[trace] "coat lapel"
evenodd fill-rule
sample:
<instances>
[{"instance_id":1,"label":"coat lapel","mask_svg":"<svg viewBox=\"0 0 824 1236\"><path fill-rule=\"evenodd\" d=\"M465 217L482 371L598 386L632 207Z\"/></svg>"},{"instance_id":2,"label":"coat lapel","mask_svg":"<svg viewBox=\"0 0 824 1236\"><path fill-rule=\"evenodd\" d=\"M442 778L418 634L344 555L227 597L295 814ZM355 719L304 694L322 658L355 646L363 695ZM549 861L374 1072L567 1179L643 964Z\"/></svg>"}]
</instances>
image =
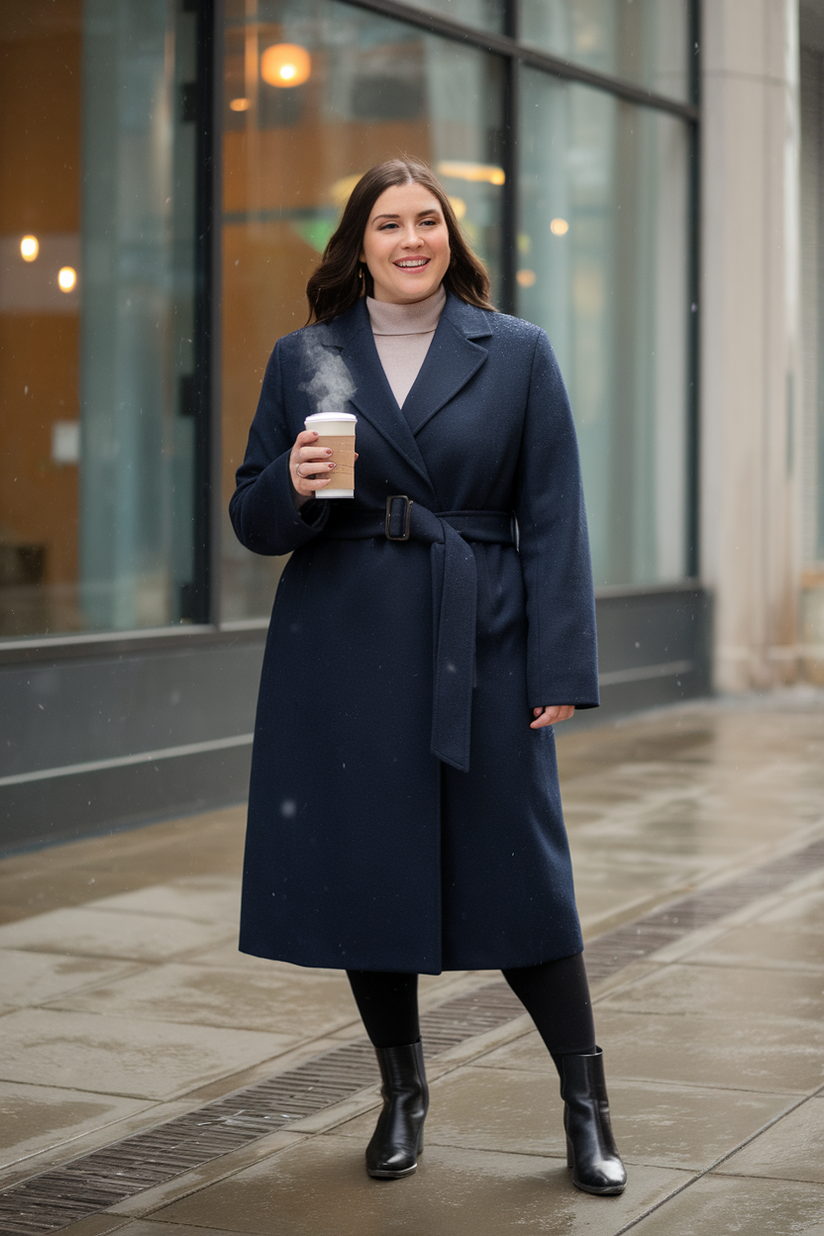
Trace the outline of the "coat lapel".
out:
<instances>
[{"instance_id":1,"label":"coat lapel","mask_svg":"<svg viewBox=\"0 0 824 1236\"><path fill-rule=\"evenodd\" d=\"M422 367L404 405L402 417L415 435L467 384L489 356L487 348L473 341L491 336L492 332L488 322L488 313L469 305L450 294Z\"/></svg>"},{"instance_id":2,"label":"coat lapel","mask_svg":"<svg viewBox=\"0 0 824 1236\"><path fill-rule=\"evenodd\" d=\"M351 402L432 489L432 482L415 436L470 380L487 359L488 351L479 341L492 335L487 312L466 304L450 294L423 365L401 411L392 393L376 350L365 301L361 300L341 318L323 327L319 340L323 346L335 349L342 357L356 386Z\"/></svg>"},{"instance_id":3,"label":"coat lapel","mask_svg":"<svg viewBox=\"0 0 824 1236\"><path fill-rule=\"evenodd\" d=\"M431 479L406 417L399 407L392 393L376 350L365 301L361 300L341 318L327 325L320 341L325 347L333 348L340 353L356 386L351 402L362 416L381 434L432 489Z\"/></svg>"}]
</instances>

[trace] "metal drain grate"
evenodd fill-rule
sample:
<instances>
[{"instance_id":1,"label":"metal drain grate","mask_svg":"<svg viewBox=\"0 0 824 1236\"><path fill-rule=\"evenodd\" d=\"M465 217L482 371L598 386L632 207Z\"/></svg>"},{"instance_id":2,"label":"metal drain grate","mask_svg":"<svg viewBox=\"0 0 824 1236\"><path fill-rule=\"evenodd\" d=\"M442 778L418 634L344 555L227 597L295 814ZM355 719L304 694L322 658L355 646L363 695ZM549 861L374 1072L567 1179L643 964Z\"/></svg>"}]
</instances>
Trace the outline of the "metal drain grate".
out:
<instances>
[{"instance_id":1,"label":"metal drain grate","mask_svg":"<svg viewBox=\"0 0 824 1236\"><path fill-rule=\"evenodd\" d=\"M55 1231L245 1145L270 1132L330 1106L379 1081L373 1050L366 1040L357 1040L318 1056L300 1066L233 1093L192 1112L53 1169L0 1193L0 1232L12 1236L32 1236ZM713 889L691 895L599 937L586 946L587 970L594 983L698 928L711 924L763 895L774 892L824 864L823 839ZM466 1040L503 1025L523 1013L523 1007L505 982L497 981L447 1001L421 1016L421 1025L427 1057L436 1056Z\"/></svg>"},{"instance_id":2,"label":"metal drain grate","mask_svg":"<svg viewBox=\"0 0 824 1236\"><path fill-rule=\"evenodd\" d=\"M684 898L598 937L586 946L587 971L591 982L599 982L623 967L650 954L693 931L712 924L757 899L781 888L824 865L824 840L819 840L799 850L759 867L719 886Z\"/></svg>"}]
</instances>

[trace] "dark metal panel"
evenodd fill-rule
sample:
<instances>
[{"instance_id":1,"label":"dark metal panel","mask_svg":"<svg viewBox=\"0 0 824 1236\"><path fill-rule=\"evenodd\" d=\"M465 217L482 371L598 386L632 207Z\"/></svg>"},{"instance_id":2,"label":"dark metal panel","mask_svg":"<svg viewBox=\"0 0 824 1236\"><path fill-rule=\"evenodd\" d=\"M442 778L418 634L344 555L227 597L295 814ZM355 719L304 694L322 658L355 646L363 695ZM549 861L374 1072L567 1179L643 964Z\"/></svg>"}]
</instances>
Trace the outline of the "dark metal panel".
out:
<instances>
[{"instance_id":1,"label":"dark metal panel","mask_svg":"<svg viewBox=\"0 0 824 1236\"><path fill-rule=\"evenodd\" d=\"M702 588L678 589L628 593L599 598L596 603L599 641L599 667L602 674L686 660L705 662L707 658L705 625L708 617L709 597Z\"/></svg>"},{"instance_id":2,"label":"dark metal panel","mask_svg":"<svg viewBox=\"0 0 824 1236\"><path fill-rule=\"evenodd\" d=\"M679 588L641 591L598 598L596 602L601 682L601 708L578 712L565 729L590 727L622 715L706 696L711 693L713 596L699 586Z\"/></svg>"},{"instance_id":3,"label":"dark metal panel","mask_svg":"<svg viewBox=\"0 0 824 1236\"><path fill-rule=\"evenodd\" d=\"M0 777L118 757L251 732L264 642L260 640L223 648L177 650L109 658L6 668L0 675L3 708L0 712Z\"/></svg>"},{"instance_id":4,"label":"dark metal panel","mask_svg":"<svg viewBox=\"0 0 824 1236\"><path fill-rule=\"evenodd\" d=\"M264 621L248 625L242 624L235 630L230 623L221 629L207 624L199 625L191 624L134 631L85 633L76 635L26 637L18 639L0 640L0 668L13 664L33 665L66 660L75 660L136 653L141 655L150 654L158 650L226 647L245 640L261 640L268 624Z\"/></svg>"},{"instance_id":5,"label":"dark metal panel","mask_svg":"<svg viewBox=\"0 0 824 1236\"><path fill-rule=\"evenodd\" d=\"M231 749L94 772L0 787L0 856L19 850L118 830L170 816L218 807L244 800L248 789L251 749L250 745Z\"/></svg>"}]
</instances>

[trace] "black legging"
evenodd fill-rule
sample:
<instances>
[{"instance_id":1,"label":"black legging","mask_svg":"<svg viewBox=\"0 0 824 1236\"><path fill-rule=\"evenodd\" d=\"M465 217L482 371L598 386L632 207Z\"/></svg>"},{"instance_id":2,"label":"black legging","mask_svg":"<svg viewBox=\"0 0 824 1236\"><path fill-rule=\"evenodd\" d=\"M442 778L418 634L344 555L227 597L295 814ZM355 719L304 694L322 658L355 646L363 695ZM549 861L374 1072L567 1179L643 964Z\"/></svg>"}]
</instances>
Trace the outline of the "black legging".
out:
<instances>
[{"instance_id":1,"label":"black legging","mask_svg":"<svg viewBox=\"0 0 824 1236\"><path fill-rule=\"evenodd\" d=\"M503 975L531 1016L549 1051L554 1055L591 1053L595 1047L594 1024L583 953L533 966L502 970ZM358 1008L371 1042L377 1047L401 1046L415 1042L420 1036L417 994L418 974L366 971L347 971L348 977Z\"/></svg>"}]
</instances>

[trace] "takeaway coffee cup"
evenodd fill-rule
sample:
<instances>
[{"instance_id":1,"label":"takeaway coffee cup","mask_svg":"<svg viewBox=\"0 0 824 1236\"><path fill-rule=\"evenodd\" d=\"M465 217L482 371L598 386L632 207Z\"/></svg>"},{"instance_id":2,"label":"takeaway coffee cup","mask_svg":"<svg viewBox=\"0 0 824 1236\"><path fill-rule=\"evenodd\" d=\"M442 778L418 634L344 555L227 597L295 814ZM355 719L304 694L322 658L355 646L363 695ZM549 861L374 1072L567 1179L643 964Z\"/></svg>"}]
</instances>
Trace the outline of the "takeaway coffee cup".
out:
<instances>
[{"instance_id":1,"label":"takeaway coffee cup","mask_svg":"<svg viewBox=\"0 0 824 1236\"><path fill-rule=\"evenodd\" d=\"M315 492L315 498L323 499L354 498L355 430L357 419L353 414L341 413L320 413L308 416L305 420L306 430L315 430L319 435L317 446L332 449L331 461L337 465L333 472L330 485Z\"/></svg>"}]
</instances>

